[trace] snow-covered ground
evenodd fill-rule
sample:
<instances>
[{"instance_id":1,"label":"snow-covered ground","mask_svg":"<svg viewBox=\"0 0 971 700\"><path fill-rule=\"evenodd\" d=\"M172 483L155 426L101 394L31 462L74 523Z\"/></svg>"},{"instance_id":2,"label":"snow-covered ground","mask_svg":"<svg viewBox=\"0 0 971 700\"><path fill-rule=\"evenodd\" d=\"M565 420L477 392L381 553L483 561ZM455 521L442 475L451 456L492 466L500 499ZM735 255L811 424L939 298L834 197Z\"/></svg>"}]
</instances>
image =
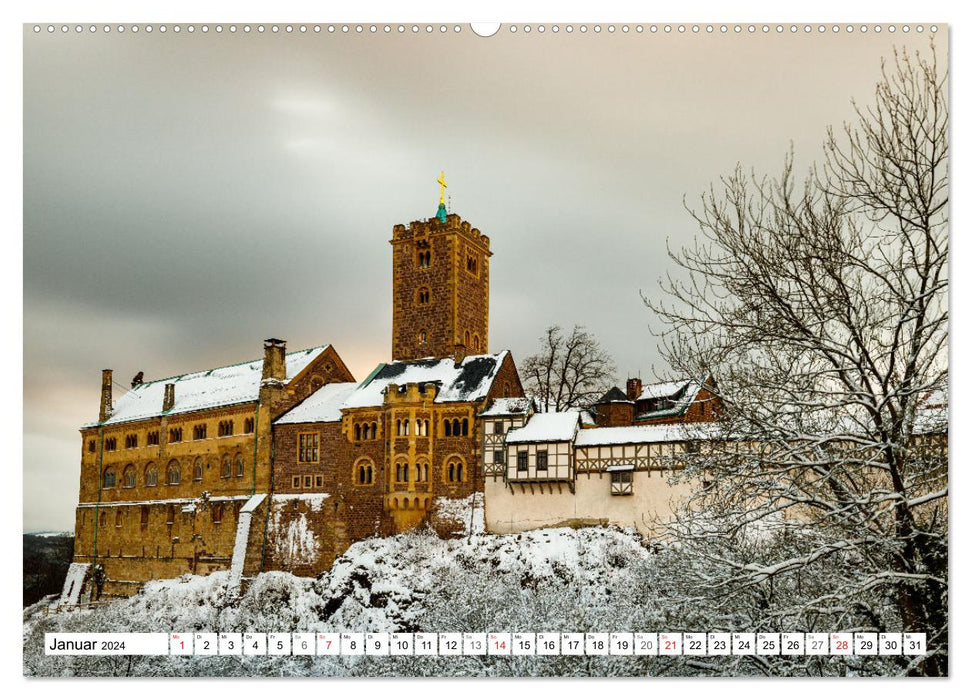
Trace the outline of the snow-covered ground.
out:
<instances>
[{"instance_id":1,"label":"snow-covered ground","mask_svg":"<svg viewBox=\"0 0 971 700\"><path fill-rule=\"evenodd\" d=\"M93 608L49 613L53 595L24 610L24 673L45 676L584 676L701 675L888 675L901 672L892 659L881 657L667 657L577 656L267 657L134 657L44 656L44 632L575 632L740 631L752 626L744 601L702 601L693 587L706 566L676 546L648 548L635 531L614 528L548 529L508 535L483 534L474 530L458 538L441 538L431 529L356 543L316 580L273 571L252 578L241 594L233 593L229 571L147 583L139 595ZM469 516L471 503L442 503L439 510ZM751 602L758 607L763 599L756 595Z\"/></svg>"},{"instance_id":2,"label":"snow-covered ground","mask_svg":"<svg viewBox=\"0 0 971 700\"><path fill-rule=\"evenodd\" d=\"M442 539L429 530L357 542L319 579L302 578L278 571L258 575L240 596L231 595L228 572L147 583L140 595L92 609L46 614L43 605L24 610L25 673L43 675L274 675L284 673L300 675L514 675L574 673L557 661L543 662L546 672L509 659L497 663L494 658L467 659L447 665L437 658L381 660L342 658L137 658L133 659L44 656L41 649L45 631L433 631L607 631L631 628L634 600L641 592L634 582L648 571L652 555L642 546L637 532L603 528L542 530L515 535L474 534L456 539ZM466 504L455 504L467 518Z\"/></svg>"}]
</instances>

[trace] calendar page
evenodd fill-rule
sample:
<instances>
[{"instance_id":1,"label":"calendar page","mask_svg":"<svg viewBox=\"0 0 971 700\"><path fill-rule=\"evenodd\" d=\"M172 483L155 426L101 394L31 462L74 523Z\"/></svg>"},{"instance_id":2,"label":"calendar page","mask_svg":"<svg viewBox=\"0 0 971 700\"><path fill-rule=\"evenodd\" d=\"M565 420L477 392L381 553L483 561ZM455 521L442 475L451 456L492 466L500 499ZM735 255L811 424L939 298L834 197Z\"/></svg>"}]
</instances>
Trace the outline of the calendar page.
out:
<instances>
[{"instance_id":1,"label":"calendar page","mask_svg":"<svg viewBox=\"0 0 971 700\"><path fill-rule=\"evenodd\" d=\"M397 8L382 21L325 21L326 10L282 19L278 11L195 21L120 21L78 6L62 16L41 12L23 24L23 673L24 677L948 677L949 42L946 21L649 21L647 8L587 21L401 21L409 12Z\"/></svg>"}]
</instances>

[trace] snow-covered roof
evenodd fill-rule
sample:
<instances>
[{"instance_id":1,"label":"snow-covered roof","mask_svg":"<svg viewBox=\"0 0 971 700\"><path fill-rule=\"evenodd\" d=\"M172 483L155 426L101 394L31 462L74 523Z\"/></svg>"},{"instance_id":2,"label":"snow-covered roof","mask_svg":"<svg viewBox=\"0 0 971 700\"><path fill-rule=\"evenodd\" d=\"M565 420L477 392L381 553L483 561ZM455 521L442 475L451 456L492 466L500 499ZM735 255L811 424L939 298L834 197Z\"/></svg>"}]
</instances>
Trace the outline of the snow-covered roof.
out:
<instances>
[{"instance_id":1,"label":"snow-covered roof","mask_svg":"<svg viewBox=\"0 0 971 700\"><path fill-rule=\"evenodd\" d=\"M358 384L353 382L333 383L322 386L301 403L275 421L275 424L311 423L341 421L341 408L346 400L357 388Z\"/></svg>"},{"instance_id":2,"label":"snow-covered roof","mask_svg":"<svg viewBox=\"0 0 971 700\"><path fill-rule=\"evenodd\" d=\"M696 398L701 388L701 384L691 379L671 382L660 382L644 386L637 401L672 397L673 405L638 414L637 419L643 419L679 415L685 411Z\"/></svg>"},{"instance_id":3,"label":"snow-covered roof","mask_svg":"<svg viewBox=\"0 0 971 700\"><path fill-rule=\"evenodd\" d=\"M638 397L638 400L642 400L658 398L670 397L686 389L685 398L689 396L693 400L702 386L693 379L683 379L681 380L652 383L643 386L641 392Z\"/></svg>"},{"instance_id":4,"label":"snow-covered roof","mask_svg":"<svg viewBox=\"0 0 971 700\"><path fill-rule=\"evenodd\" d=\"M609 403L633 403L624 391L618 387L614 386L603 395L597 402L598 404Z\"/></svg>"},{"instance_id":5,"label":"snow-covered roof","mask_svg":"<svg viewBox=\"0 0 971 700\"><path fill-rule=\"evenodd\" d=\"M577 433L581 414L575 410L565 412L559 412L537 413L530 417L525 426L511 430L507 434L505 442L509 444L537 442L555 442L572 441Z\"/></svg>"},{"instance_id":6,"label":"snow-covered roof","mask_svg":"<svg viewBox=\"0 0 971 700\"><path fill-rule=\"evenodd\" d=\"M575 443L576 447L607 445L640 444L685 441L715 437L720 426L716 423L672 424L592 428L579 430Z\"/></svg>"},{"instance_id":7,"label":"snow-covered roof","mask_svg":"<svg viewBox=\"0 0 971 700\"><path fill-rule=\"evenodd\" d=\"M490 416L503 416L524 414L529 411L532 401L529 397L515 397L513 398L496 398L488 409L479 413L479 416L487 417Z\"/></svg>"},{"instance_id":8,"label":"snow-covered roof","mask_svg":"<svg viewBox=\"0 0 971 700\"><path fill-rule=\"evenodd\" d=\"M115 400L111 415L103 425L112 425L161 416L165 384L175 383L175 404L165 415L174 415L212 408L257 401L262 377L263 358L252 361L148 382L138 385ZM325 345L286 354L286 370L288 379L292 379L325 351L330 345ZM96 421L81 427L90 427L98 425Z\"/></svg>"},{"instance_id":9,"label":"snow-covered roof","mask_svg":"<svg viewBox=\"0 0 971 700\"><path fill-rule=\"evenodd\" d=\"M430 358L408 361L398 361L379 365L345 401L344 408L353 408L378 406L383 403L385 390L391 383L402 387L408 383L434 384L439 388L434 403L465 402L480 401L486 397L508 351L503 351L496 354L468 356L457 367L453 358Z\"/></svg>"}]
</instances>

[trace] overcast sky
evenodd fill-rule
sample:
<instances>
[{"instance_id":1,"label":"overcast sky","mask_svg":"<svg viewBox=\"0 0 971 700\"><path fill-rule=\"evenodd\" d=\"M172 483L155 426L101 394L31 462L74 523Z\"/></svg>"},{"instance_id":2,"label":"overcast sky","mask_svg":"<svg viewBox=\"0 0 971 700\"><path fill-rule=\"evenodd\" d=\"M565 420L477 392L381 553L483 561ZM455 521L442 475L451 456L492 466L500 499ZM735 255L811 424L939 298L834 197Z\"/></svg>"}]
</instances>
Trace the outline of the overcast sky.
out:
<instances>
[{"instance_id":1,"label":"overcast sky","mask_svg":"<svg viewBox=\"0 0 971 700\"><path fill-rule=\"evenodd\" d=\"M739 164L775 174L790 143L803 165L819 157L826 126L852 118L851 98L866 103L892 46L928 49L927 34L696 35L522 33L477 38L465 26L460 34L292 34L54 33L24 35L24 530L73 528L80 460L79 425L97 416L101 368L113 368L121 386L140 370L150 379L258 358L264 337L283 337L291 350L331 342L359 380L378 362L390 359L391 226L435 215L438 172L445 170L452 210L492 238L490 350L511 349L517 361L534 351L545 325L586 325L617 361L618 379L664 371L640 294L658 295L658 279L670 268L665 247L689 243L697 230L681 202L695 203L707 185ZM946 55L946 35L937 34L939 56Z\"/></svg>"}]
</instances>

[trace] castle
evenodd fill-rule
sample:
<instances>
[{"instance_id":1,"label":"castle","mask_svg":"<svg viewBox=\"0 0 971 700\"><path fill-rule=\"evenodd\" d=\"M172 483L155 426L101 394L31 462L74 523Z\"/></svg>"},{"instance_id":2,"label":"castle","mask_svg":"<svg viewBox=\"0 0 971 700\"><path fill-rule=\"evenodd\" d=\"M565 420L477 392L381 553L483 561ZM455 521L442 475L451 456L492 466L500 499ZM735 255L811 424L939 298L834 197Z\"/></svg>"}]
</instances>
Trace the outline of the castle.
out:
<instances>
[{"instance_id":1,"label":"castle","mask_svg":"<svg viewBox=\"0 0 971 700\"><path fill-rule=\"evenodd\" d=\"M146 580L228 569L235 583L266 570L285 570L300 575L317 575L356 540L400 532L433 520L442 502L485 508L485 524L490 531L507 532L559 524L616 523L649 531L689 486L669 486L663 476L678 467L678 456L696 448L698 437L688 429L716 418L716 399L696 381L644 386L636 379L606 393L591 412L539 413L525 393L510 351L489 352L489 238L445 208L443 197L436 217L393 227L393 321L391 362L379 364L363 381L356 381L332 345L288 353L284 340L266 339L262 359L159 380L133 379L129 392L114 398L112 370L103 370L99 419L81 427L82 455L74 559L61 601L67 603L134 594Z\"/></svg>"}]
</instances>

